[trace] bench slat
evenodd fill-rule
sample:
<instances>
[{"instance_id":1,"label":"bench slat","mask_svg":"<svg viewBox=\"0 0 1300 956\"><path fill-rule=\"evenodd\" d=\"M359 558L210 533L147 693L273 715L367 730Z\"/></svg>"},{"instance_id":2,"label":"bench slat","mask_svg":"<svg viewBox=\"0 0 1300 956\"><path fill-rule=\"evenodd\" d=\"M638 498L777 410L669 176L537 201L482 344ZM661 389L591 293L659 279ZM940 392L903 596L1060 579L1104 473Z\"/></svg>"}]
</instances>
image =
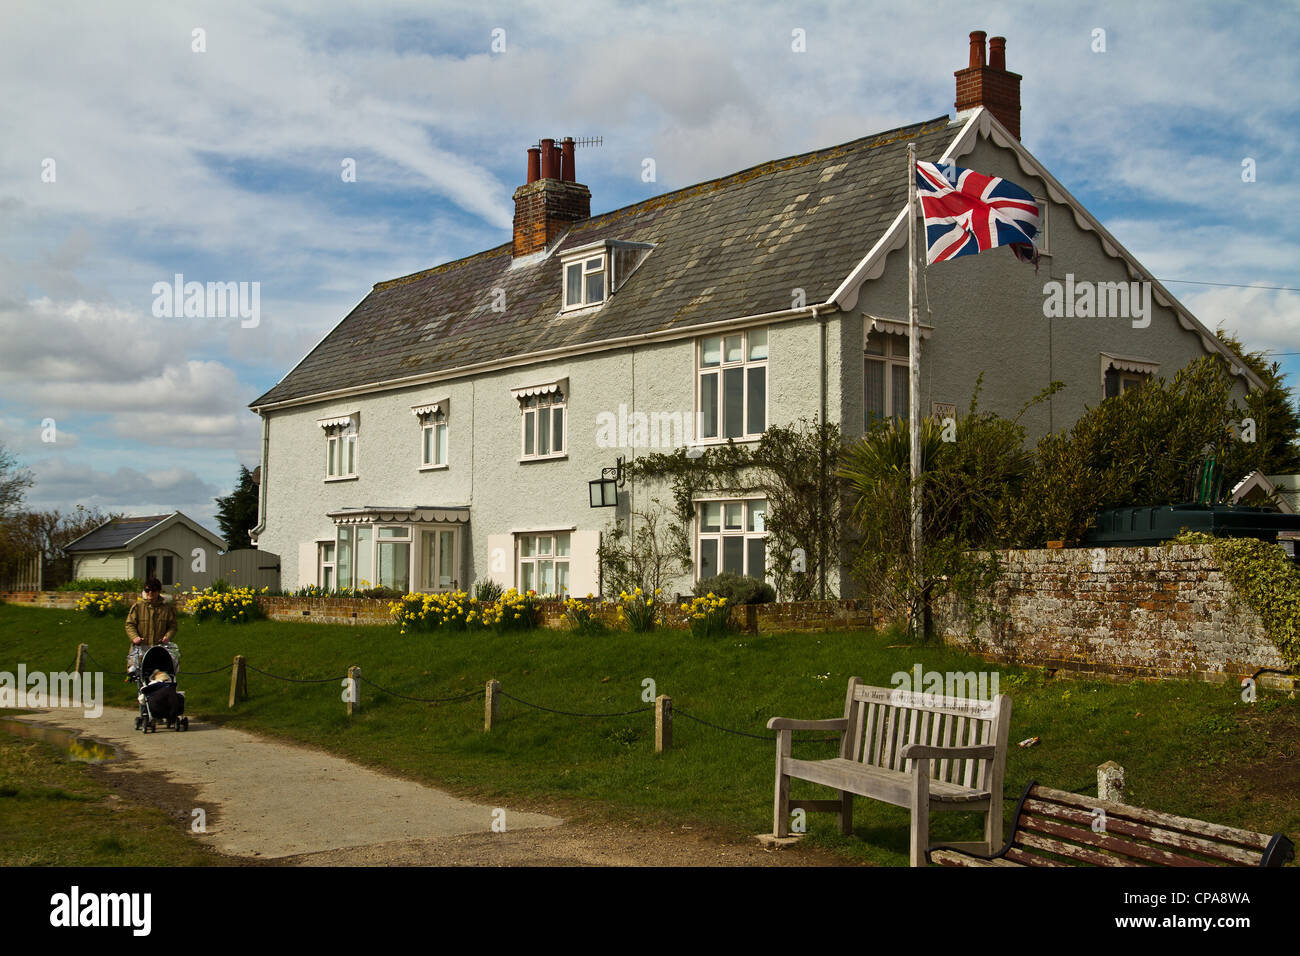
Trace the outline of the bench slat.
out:
<instances>
[{"instance_id":1,"label":"bench slat","mask_svg":"<svg viewBox=\"0 0 1300 956\"><path fill-rule=\"evenodd\" d=\"M1007 851L1004 858L1014 861L1026 866L1051 867L1064 867L1070 864L1048 858L1036 853L1030 853L1019 847L1014 846Z\"/></svg>"},{"instance_id":2,"label":"bench slat","mask_svg":"<svg viewBox=\"0 0 1300 956\"><path fill-rule=\"evenodd\" d=\"M996 715L996 708L993 702L978 699L948 698L944 695L858 685L854 691L854 698L896 707L914 708L993 720Z\"/></svg>"},{"instance_id":3,"label":"bench slat","mask_svg":"<svg viewBox=\"0 0 1300 956\"><path fill-rule=\"evenodd\" d=\"M947 719L945 714L935 714L934 718L931 722L931 728L928 743L932 746L938 746L943 723ZM931 760L931 776L935 779L942 779L940 769L941 760Z\"/></svg>"},{"instance_id":4,"label":"bench slat","mask_svg":"<svg viewBox=\"0 0 1300 956\"><path fill-rule=\"evenodd\" d=\"M928 742L929 726L933 716L929 711L923 711L919 713L920 721L918 733L913 738L913 742L917 742L924 744ZM906 768L910 773L911 767L911 763L909 760ZM931 767L928 775L933 778L933 767Z\"/></svg>"},{"instance_id":5,"label":"bench slat","mask_svg":"<svg viewBox=\"0 0 1300 956\"><path fill-rule=\"evenodd\" d=\"M1131 860L1106 854L1092 848L1059 841L1029 830L1021 829L1016 835L1016 844L1021 847L1054 854L1060 857L1097 866L1114 867L1129 867L1142 865ZM1057 860L1054 865L1078 865Z\"/></svg>"},{"instance_id":6,"label":"bench slat","mask_svg":"<svg viewBox=\"0 0 1300 956\"><path fill-rule=\"evenodd\" d=\"M810 761L792 759L786 762L786 772L793 777L874 798L899 806L906 806L910 803L911 777L903 772L865 765L838 758ZM950 783L930 781L930 797L932 802L966 805L986 804L991 796L986 792L972 791Z\"/></svg>"},{"instance_id":7,"label":"bench slat","mask_svg":"<svg viewBox=\"0 0 1300 956\"><path fill-rule=\"evenodd\" d=\"M903 757L903 752L907 745L916 742L919 729L919 724L923 711L908 708L903 711L905 723L903 732L900 736L899 745L893 769L904 772L910 772L911 762Z\"/></svg>"},{"instance_id":8,"label":"bench slat","mask_svg":"<svg viewBox=\"0 0 1300 956\"><path fill-rule=\"evenodd\" d=\"M878 726L879 714L879 708L875 703L863 702L863 706L867 708L867 715L865 719L860 748L856 759L861 762L871 763L871 751L874 741L874 736Z\"/></svg>"},{"instance_id":9,"label":"bench slat","mask_svg":"<svg viewBox=\"0 0 1300 956\"><path fill-rule=\"evenodd\" d=\"M891 766L893 747L893 739L896 730L895 726L898 714L897 708L887 706L885 710L884 735L881 742L881 748L873 765L887 768Z\"/></svg>"},{"instance_id":10,"label":"bench slat","mask_svg":"<svg viewBox=\"0 0 1300 956\"><path fill-rule=\"evenodd\" d=\"M1262 852L1204 839L1160 828L1132 822L1117 814L1107 813L1105 826L1106 834L1137 838L1175 849L1182 850L1235 864L1257 866L1262 858ZM1085 825L1091 833L1092 813L1070 806L1050 803L1031 798L1025 801L1024 810L1035 814Z\"/></svg>"},{"instance_id":11,"label":"bench slat","mask_svg":"<svg viewBox=\"0 0 1300 956\"><path fill-rule=\"evenodd\" d=\"M1266 849L1270 838L1266 835L1241 829L1106 801L1039 786L1035 789L1034 796L1038 799L1082 808L1089 812L1095 805L1101 807L1107 814L1141 823L1159 826L1165 829L1213 839L1262 850Z\"/></svg>"},{"instance_id":12,"label":"bench slat","mask_svg":"<svg viewBox=\"0 0 1300 956\"><path fill-rule=\"evenodd\" d=\"M841 741L841 751L840 756L847 759L854 759L857 746L857 741L860 736L863 714L863 705L850 700L846 711L847 725L845 733Z\"/></svg>"},{"instance_id":13,"label":"bench slat","mask_svg":"<svg viewBox=\"0 0 1300 956\"><path fill-rule=\"evenodd\" d=\"M1128 859L1120 859L1118 863L1110 862L1100 865L1151 865L1189 867L1220 865L1214 862L1174 853L1162 848L1145 845L1133 840L1092 832L1091 828L1084 829L1069 826L1056 820L1043 818L1032 814L1022 814L1020 821L1021 834L1027 843L1029 837L1028 830L1073 841L1080 845L1077 849L1081 858L1093 859L1085 853L1097 853L1101 850L1109 850L1112 854L1100 854L1110 861L1116 861L1116 853ZM1129 860L1141 861L1136 864Z\"/></svg>"},{"instance_id":14,"label":"bench slat","mask_svg":"<svg viewBox=\"0 0 1300 956\"><path fill-rule=\"evenodd\" d=\"M931 853L931 860L941 865L952 866L965 866L978 867L995 866L1019 868L1021 864L1003 858L986 860L949 850L936 850Z\"/></svg>"},{"instance_id":15,"label":"bench slat","mask_svg":"<svg viewBox=\"0 0 1300 956\"><path fill-rule=\"evenodd\" d=\"M955 722L956 718L953 715L943 714L945 724L942 739L942 746L952 746ZM940 761L940 768L938 779L946 782L949 778L951 760L946 758Z\"/></svg>"}]
</instances>

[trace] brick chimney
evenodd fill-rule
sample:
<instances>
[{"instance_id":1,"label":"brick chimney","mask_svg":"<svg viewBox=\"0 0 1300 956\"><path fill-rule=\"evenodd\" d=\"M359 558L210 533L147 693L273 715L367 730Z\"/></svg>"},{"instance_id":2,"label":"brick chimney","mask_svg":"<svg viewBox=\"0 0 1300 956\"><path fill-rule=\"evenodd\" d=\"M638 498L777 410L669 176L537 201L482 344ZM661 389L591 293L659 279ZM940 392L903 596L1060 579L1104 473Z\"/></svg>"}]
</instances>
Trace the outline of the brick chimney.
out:
<instances>
[{"instance_id":1,"label":"brick chimney","mask_svg":"<svg viewBox=\"0 0 1300 956\"><path fill-rule=\"evenodd\" d=\"M515 207L512 254L515 258L543 250L559 236L570 223L590 218L590 189L574 181L574 140L568 136L558 146L553 139L543 139L539 145L528 149L527 182L514 192Z\"/></svg>"},{"instance_id":2,"label":"brick chimney","mask_svg":"<svg viewBox=\"0 0 1300 956\"><path fill-rule=\"evenodd\" d=\"M988 62L985 57L985 31L972 31L970 35L970 56L968 68L956 72L956 110L960 112L982 106L989 110L1016 138L1020 139L1020 89L1021 75L1006 71L1005 37L994 37L989 40Z\"/></svg>"}]
</instances>

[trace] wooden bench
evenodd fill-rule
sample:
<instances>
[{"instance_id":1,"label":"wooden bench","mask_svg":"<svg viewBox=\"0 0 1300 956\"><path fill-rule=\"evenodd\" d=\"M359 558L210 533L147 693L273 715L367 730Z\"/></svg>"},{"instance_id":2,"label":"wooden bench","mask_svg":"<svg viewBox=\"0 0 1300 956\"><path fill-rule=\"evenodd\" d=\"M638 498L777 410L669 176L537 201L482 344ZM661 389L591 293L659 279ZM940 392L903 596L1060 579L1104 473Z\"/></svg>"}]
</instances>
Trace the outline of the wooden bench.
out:
<instances>
[{"instance_id":1,"label":"wooden bench","mask_svg":"<svg viewBox=\"0 0 1300 956\"><path fill-rule=\"evenodd\" d=\"M992 854L1002 839L1002 793L1011 702L1004 694L988 701L950 697L867 686L854 677L849 680L843 718L821 720L770 719L767 726L777 732L774 814L774 835L788 837L791 810L838 813L842 834L851 835L853 799L856 795L911 809L910 859L913 866L923 865L929 845L929 817L932 812L954 811L981 812L985 817L984 841L951 846ZM837 731L842 735L839 758L801 761L792 757L792 731ZM840 790L838 800L790 800L789 783L793 777Z\"/></svg>"},{"instance_id":2,"label":"wooden bench","mask_svg":"<svg viewBox=\"0 0 1300 956\"><path fill-rule=\"evenodd\" d=\"M1052 789L1031 782L1021 797L1015 813L1012 835L997 853L982 855L957 847L932 848L928 858L933 862L951 866L1250 866L1281 867L1294 857L1294 844L1282 834L1266 835Z\"/></svg>"}]
</instances>

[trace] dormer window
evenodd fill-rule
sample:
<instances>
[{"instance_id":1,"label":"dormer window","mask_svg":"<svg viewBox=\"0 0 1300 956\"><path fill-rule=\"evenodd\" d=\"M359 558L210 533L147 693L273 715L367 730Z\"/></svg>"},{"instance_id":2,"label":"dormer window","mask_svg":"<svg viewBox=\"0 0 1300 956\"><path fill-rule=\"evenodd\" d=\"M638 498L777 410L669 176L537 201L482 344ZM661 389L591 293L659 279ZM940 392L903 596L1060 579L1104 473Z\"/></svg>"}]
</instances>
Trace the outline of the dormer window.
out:
<instances>
[{"instance_id":1,"label":"dormer window","mask_svg":"<svg viewBox=\"0 0 1300 956\"><path fill-rule=\"evenodd\" d=\"M606 256L602 254L565 265L565 309L601 304L605 299L606 291Z\"/></svg>"},{"instance_id":2,"label":"dormer window","mask_svg":"<svg viewBox=\"0 0 1300 956\"><path fill-rule=\"evenodd\" d=\"M562 253L563 297L563 311L571 311L601 306L618 290L641 263L653 248L650 244L612 240L601 240Z\"/></svg>"}]
</instances>

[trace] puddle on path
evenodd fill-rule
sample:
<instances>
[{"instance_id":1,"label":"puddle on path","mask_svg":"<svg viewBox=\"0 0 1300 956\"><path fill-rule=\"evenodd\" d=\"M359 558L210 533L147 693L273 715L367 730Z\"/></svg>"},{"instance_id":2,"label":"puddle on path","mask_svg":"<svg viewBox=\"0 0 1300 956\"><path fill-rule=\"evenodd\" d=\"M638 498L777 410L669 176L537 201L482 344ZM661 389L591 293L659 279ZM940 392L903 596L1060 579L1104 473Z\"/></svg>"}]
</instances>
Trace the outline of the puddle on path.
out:
<instances>
[{"instance_id":1,"label":"puddle on path","mask_svg":"<svg viewBox=\"0 0 1300 956\"><path fill-rule=\"evenodd\" d=\"M66 751L70 759L90 763L98 763L117 758L119 754L116 748L111 745L80 736L75 732L52 727L48 727L10 718L0 718L0 729L18 737L40 740Z\"/></svg>"}]
</instances>

